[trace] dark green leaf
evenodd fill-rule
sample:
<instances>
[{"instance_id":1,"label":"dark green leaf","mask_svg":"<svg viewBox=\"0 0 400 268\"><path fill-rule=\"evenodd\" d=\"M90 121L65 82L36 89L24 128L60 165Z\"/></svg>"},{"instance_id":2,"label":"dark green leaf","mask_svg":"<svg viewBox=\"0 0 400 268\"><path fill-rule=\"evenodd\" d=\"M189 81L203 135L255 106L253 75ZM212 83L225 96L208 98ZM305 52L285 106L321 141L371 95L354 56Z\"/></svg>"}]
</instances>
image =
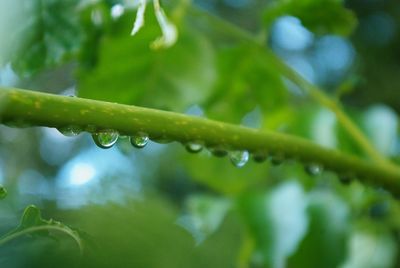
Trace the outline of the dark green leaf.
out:
<instances>
[{"instance_id":1,"label":"dark green leaf","mask_svg":"<svg viewBox=\"0 0 400 268\"><path fill-rule=\"evenodd\" d=\"M345 259L347 250L346 245L348 222L348 209L345 203L337 197L327 191L319 191L311 194L308 209L310 220L309 226L307 234L297 249L296 253L292 255L288 261L288 267L338 267Z\"/></svg>"},{"instance_id":2,"label":"dark green leaf","mask_svg":"<svg viewBox=\"0 0 400 268\"><path fill-rule=\"evenodd\" d=\"M44 220L41 216L41 212L37 207L33 205L29 205L24 211L19 226L14 229L0 238L0 245L5 243L18 237L25 234L33 234L41 236L48 236L50 230L56 230L64 233L70 236L75 240L79 247L80 251L82 251L82 242L78 232L73 230L69 227L65 225L60 222L52 220Z\"/></svg>"},{"instance_id":3,"label":"dark green leaf","mask_svg":"<svg viewBox=\"0 0 400 268\"><path fill-rule=\"evenodd\" d=\"M100 49L97 66L91 70L81 70L79 77L79 96L89 98L179 111L183 111L191 105L201 103L209 94L216 75L213 66L214 56L213 49L205 38L192 29L185 27L179 29L179 38L177 43L169 49L153 50L149 46L160 34L159 26L154 18L154 14L149 11L146 15L146 25L133 37L129 35L134 17L134 13L128 13L113 25L111 31L101 39Z\"/></svg>"},{"instance_id":4,"label":"dark green leaf","mask_svg":"<svg viewBox=\"0 0 400 268\"><path fill-rule=\"evenodd\" d=\"M5 198L7 196L7 192L6 188L1 185L0 186L0 200Z\"/></svg>"},{"instance_id":5,"label":"dark green leaf","mask_svg":"<svg viewBox=\"0 0 400 268\"><path fill-rule=\"evenodd\" d=\"M1 9L5 10L4 14L0 10L0 24L0 38L2 41L2 46L0 49L0 66L10 62L15 70L21 74L29 75L42 69L60 64L64 60L70 55L76 53L80 45L82 34L79 25L79 13L77 9L78 0L68 0L64 1L48 0L22 0L12 1L8 0L1 4Z\"/></svg>"},{"instance_id":6,"label":"dark green leaf","mask_svg":"<svg viewBox=\"0 0 400 268\"><path fill-rule=\"evenodd\" d=\"M204 106L208 115L219 120L239 122L248 113L257 107L261 108L262 112L270 114L275 109L282 106L287 100L287 92L281 77L269 60L257 47L246 45L236 45L236 46L225 48L220 48L218 56L218 81L213 89L213 93Z\"/></svg>"},{"instance_id":7,"label":"dark green leaf","mask_svg":"<svg viewBox=\"0 0 400 268\"><path fill-rule=\"evenodd\" d=\"M190 196L186 201L186 210L185 214L181 217L178 223L192 234L198 243L202 242L213 233L218 230L229 210L231 206L231 203L229 199L220 198L212 196L204 195L198 195L196 196Z\"/></svg>"}]
</instances>

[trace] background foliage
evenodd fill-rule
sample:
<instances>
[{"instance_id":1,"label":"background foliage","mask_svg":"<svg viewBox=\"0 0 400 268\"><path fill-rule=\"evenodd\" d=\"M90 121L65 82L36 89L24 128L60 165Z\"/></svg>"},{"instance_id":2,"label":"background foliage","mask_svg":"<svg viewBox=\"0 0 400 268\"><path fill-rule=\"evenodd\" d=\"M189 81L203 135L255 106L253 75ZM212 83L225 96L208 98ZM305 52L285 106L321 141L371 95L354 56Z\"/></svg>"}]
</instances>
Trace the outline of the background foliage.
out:
<instances>
[{"instance_id":1,"label":"background foliage","mask_svg":"<svg viewBox=\"0 0 400 268\"><path fill-rule=\"evenodd\" d=\"M145 15L145 26L134 38L129 35L135 16L137 2L112 0L4 0L0 5L0 85L10 86L142 106L191 114L253 127L298 135L322 145L365 157L328 109L322 107L289 81L266 52L269 48L308 80L324 89L327 94L342 101L346 110L382 154L400 163L400 137L399 133L400 91L396 90L399 77L399 45L400 7L397 1L319 0L264 1L246 0L163 1L162 6L179 31L178 42L170 49L151 50L150 43L161 34L150 2ZM226 158L215 158L205 151L195 155L187 153L179 143L163 145L152 142L140 151L131 147L127 139L121 139L113 149L105 150L96 147L87 133L73 138L64 137L57 130L40 128L18 129L0 126L0 183L8 188L8 196L0 202L0 234L6 233L16 226L24 208L31 203L40 206L44 219L53 218L66 224L83 236L85 247L82 257L73 240L62 234L55 233L24 236L0 246L0 267L335 267L399 267L400 204L383 190L362 185L355 181L348 185L341 184L334 173L325 172L317 176L308 176L301 163L291 160L282 165L249 163L241 169L234 168ZM241 29L254 35L250 42Z\"/></svg>"}]
</instances>

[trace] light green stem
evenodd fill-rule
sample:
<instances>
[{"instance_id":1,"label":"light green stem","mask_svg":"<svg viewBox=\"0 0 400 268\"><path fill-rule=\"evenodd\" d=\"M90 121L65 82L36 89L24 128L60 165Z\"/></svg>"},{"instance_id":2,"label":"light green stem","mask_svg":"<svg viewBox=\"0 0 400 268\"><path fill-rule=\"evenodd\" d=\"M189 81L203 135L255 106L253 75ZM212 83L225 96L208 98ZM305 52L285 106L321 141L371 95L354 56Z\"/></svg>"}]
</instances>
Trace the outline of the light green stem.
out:
<instances>
[{"instance_id":1,"label":"light green stem","mask_svg":"<svg viewBox=\"0 0 400 268\"><path fill-rule=\"evenodd\" d=\"M218 25L220 30L227 34L237 37L239 41L248 42L260 48L260 56L266 56L266 58L277 70L294 83L302 90L320 104L328 108L335 114L338 121L358 145L370 158L378 163L390 167L395 166L376 149L362 132L346 114L342 109L338 102L330 98L320 89L306 80L294 70L283 62L272 50L265 46L265 41L263 38L259 39L248 32L222 19L196 7L191 6L190 11L192 16L207 17L213 25Z\"/></svg>"},{"instance_id":2,"label":"light green stem","mask_svg":"<svg viewBox=\"0 0 400 268\"><path fill-rule=\"evenodd\" d=\"M288 158L293 158L306 163L319 163L329 170L335 171L339 174L353 174L362 181L378 185L395 194L400 194L400 168L375 164L338 151L322 147L302 138L270 131L261 131L254 129L176 113L132 106L72 97L61 96L18 89L0 88L0 122L7 124L53 127L60 128L70 126L77 126L90 131L106 129L113 129L124 135L133 135L139 132L145 132L153 139L164 139L177 141L182 143L193 142L200 142L210 147L215 146L222 146L227 149L242 150L247 150L252 153L269 153L283 155Z\"/></svg>"}]
</instances>

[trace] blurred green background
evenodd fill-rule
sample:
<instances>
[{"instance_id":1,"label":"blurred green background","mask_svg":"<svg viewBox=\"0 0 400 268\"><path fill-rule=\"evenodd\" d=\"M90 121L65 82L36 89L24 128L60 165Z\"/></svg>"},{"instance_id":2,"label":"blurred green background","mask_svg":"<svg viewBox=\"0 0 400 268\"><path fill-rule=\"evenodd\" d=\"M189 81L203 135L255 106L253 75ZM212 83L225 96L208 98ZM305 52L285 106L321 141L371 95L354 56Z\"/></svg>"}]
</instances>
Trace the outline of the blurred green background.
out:
<instances>
[{"instance_id":1,"label":"blurred green background","mask_svg":"<svg viewBox=\"0 0 400 268\"><path fill-rule=\"evenodd\" d=\"M147 6L144 26L135 37L130 35L139 1L132 0L1 0L0 5L0 85L162 109L301 136L321 145L365 157L331 112L315 102L289 81L264 51L270 49L305 78L320 87L330 96L341 100L346 111L382 154L400 164L400 132L399 128L400 96L400 5L397 0L166 0L160 3L179 32L177 43L169 49L152 50L150 45L161 33L150 1ZM302 164L290 159L281 165L250 162L239 170L225 158L216 158L205 150L198 154L189 154L180 143L159 144L152 141L142 150L132 147L126 137L121 137L113 148L106 150L96 147L88 133L66 138L54 128L12 128L0 125L0 184L7 188L8 196L0 202L0 236L18 225L22 212L27 205L34 204L42 210L43 218L52 218L80 231L85 244L83 257L71 238L61 234L24 236L0 246L0 267L241 267L340 267L345 268L400 267L400 205L383 189L364 186L355 181L347 185L341 184L336 174L327 171L315 176L307 175ZM255 37L252 42L245 38L247 33Z\"/></svg>"}]
</instances>

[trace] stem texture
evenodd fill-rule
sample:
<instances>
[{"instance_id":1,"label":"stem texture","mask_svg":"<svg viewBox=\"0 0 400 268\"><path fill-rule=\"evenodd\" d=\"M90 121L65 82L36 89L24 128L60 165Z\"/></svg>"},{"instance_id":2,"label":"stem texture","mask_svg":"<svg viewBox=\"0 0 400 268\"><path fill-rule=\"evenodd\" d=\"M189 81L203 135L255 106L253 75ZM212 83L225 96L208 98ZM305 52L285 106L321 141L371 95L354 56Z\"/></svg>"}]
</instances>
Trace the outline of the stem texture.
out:
<instances>
[{"instance_id":1,"label":"stem texture","mask_svg":"<svg viewBox=\"0 0 400 268\"><path fill-rule=\"evenodd\" d=\"M221 146L226 149L245 150L255 154L262 153L278 154L307 163L319 163L326 169L334 171L340 175L351 175L366 183L381 186L388 191L400 195L400 168L396 166L389 166L371 162L334 150L322 147L302 138L270 131L263 131L201 118L170 112L74 97L62 96L11 88L0 88L0 123L17 126L39 126L61 128L76 126L90 132L108 129L116 130L123 135L134 135L140 132L146 133L153 139L163 139L177 141L182 143L193 142L198 142L208 146Z\"/></svg>"}]
</instances>

